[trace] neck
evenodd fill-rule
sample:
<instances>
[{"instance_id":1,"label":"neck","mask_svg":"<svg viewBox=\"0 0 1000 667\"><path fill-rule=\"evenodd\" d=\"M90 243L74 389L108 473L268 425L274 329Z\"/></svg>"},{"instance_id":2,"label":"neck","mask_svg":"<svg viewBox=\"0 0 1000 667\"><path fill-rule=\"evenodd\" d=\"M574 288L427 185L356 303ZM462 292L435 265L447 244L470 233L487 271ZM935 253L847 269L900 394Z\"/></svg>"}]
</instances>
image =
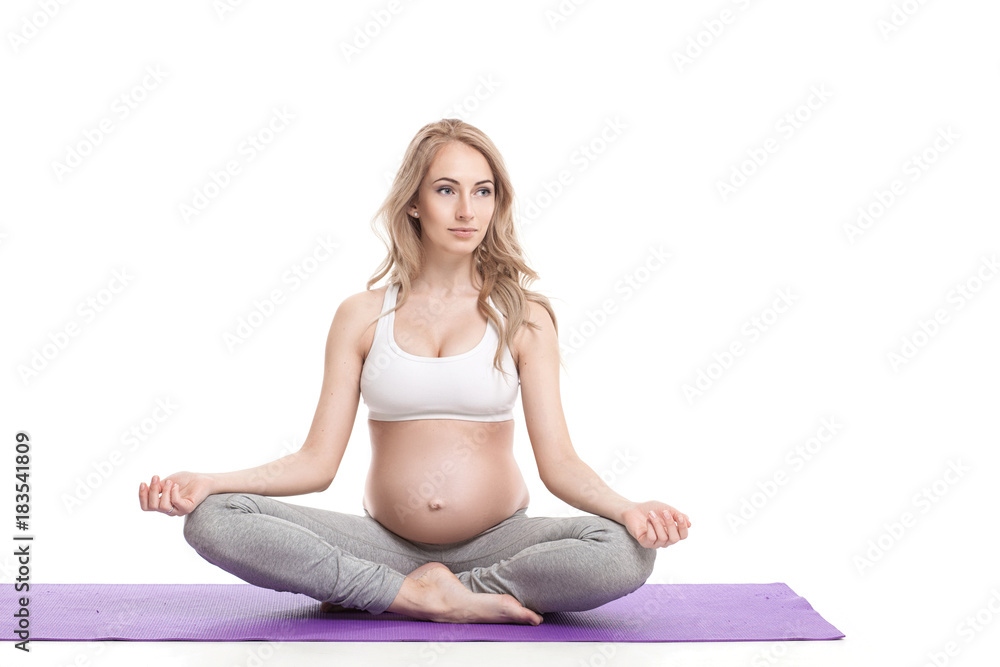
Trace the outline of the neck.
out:
<instances>
[{"instance_id":1,"label":"neck","mask_svg":"<svg viewBox=\"0 0 1000 667\"><path fill-rule=\"evenodd\" d=\"M474 259L472 253L460 256L448 255L443 257L425 256L424 266L411 282L411 289L416 292L425 292L433 294L450 294L468 292L479 292L482 282L474 268Z\"/></svg>"}]
</instances>

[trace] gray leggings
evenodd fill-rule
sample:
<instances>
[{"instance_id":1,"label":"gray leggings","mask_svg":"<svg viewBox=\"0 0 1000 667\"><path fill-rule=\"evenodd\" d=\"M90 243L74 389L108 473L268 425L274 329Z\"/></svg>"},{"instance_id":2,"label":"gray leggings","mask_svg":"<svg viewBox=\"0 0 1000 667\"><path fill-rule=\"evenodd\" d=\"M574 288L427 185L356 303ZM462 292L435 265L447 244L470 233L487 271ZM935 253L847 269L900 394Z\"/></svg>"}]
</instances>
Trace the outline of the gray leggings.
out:
<instances>
[{"instance_id":1,"label":"gray leggings","mask_svg":"<svg viewBox=\"0 0 1000 667\"><path fill-rule=\"evenodd\" d=\"M404 582L405 574L428 562L443 562L471 592L509 594L535 613L589 610L635 591L650 577L657 551L642 547L620 523L594 515L558 518L527 516L524 508L473 538L447 544L430 544L407 540L386 529L366 512L360 516L292 504L254 493L212 494L184 519L184 538L206 560L250 584L274 590L300 593L321 601L379 614L390 606Z\"/></svg>"}]
</instances>

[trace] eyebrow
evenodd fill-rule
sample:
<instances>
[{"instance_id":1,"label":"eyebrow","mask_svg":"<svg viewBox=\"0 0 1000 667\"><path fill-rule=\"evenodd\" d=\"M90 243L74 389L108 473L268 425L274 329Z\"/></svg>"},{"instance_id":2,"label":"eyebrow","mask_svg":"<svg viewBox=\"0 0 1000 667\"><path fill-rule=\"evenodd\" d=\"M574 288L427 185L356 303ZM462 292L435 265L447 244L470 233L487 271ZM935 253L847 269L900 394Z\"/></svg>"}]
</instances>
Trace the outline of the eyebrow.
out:
<instances>
[{"instance_id":1,"label":"eyebrow","mask_svg":"<svg viewBox=\"0 0 1000 667\"><path fill-rule=\"evenodd\" d=\"M441 180L448 181L456 185L460 185L459 181L448 177L442 177L432 182L436 183ZM493 184L493 180L481 180L473 185L479 185L487 183Z\"/></svg>"}]
</instances>

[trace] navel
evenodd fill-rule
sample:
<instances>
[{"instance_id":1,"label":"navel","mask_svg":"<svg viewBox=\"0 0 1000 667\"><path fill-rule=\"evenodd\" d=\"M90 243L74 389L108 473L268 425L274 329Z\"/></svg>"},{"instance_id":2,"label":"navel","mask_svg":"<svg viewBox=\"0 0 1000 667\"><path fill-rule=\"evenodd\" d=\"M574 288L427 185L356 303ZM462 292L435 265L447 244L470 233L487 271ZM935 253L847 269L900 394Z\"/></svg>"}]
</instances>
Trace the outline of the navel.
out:
<instances>
[{"instance_id":1,"label":"navel","mask_svg":"<svg viewBox=\"0 0 1000 667\"><path fill-rule=\"evenodd\" d=\"M432 510L438 510L443 509L445 505L443 501L439 499L431 499L428 503L428 507Z\"/></svg>"}]
</instances>

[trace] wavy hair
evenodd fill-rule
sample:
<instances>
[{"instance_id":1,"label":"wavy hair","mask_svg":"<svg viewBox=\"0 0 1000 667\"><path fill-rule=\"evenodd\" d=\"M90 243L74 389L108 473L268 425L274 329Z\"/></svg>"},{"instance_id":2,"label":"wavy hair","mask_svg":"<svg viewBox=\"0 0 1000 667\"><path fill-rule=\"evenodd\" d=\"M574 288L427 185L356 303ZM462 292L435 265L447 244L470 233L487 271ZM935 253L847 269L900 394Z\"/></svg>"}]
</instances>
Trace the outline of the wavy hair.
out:
<instances>
[{"instance_id":1,"label":"wavy hair","mask_svg":"<svg viewBox=\"0 0 1000 667\"><path fill-rule=\"evenodd\" d=\"M366 290L389 273L389 282L400 284L396 306L384 314L398 309L408 299L411 282L422 270L424 258L419 219L409 215L405 210L416 201L419 188L439 149L450 142L461 142L479 151L489 163L495 185L495 209L486 235L474 252L475 269L482 282L477 308L498 328L500 340L494 356L494 368L507 375L502 366L502 352L522 325L541 328L527 318L529 300L539 303L548 313L558 334L556 317L548 297L526 288L539 277L526 263L515 229L515 195L503 158L493 142L479 129L458 119L448 118L427 124L419 130L410 143L387 196L371 221L372 229L387 247L387 255L366 284ZM506 318L506 324L487 303L488 295ZM560 366L564 365L560 353Z\"/></svg>"}]
</instances>

